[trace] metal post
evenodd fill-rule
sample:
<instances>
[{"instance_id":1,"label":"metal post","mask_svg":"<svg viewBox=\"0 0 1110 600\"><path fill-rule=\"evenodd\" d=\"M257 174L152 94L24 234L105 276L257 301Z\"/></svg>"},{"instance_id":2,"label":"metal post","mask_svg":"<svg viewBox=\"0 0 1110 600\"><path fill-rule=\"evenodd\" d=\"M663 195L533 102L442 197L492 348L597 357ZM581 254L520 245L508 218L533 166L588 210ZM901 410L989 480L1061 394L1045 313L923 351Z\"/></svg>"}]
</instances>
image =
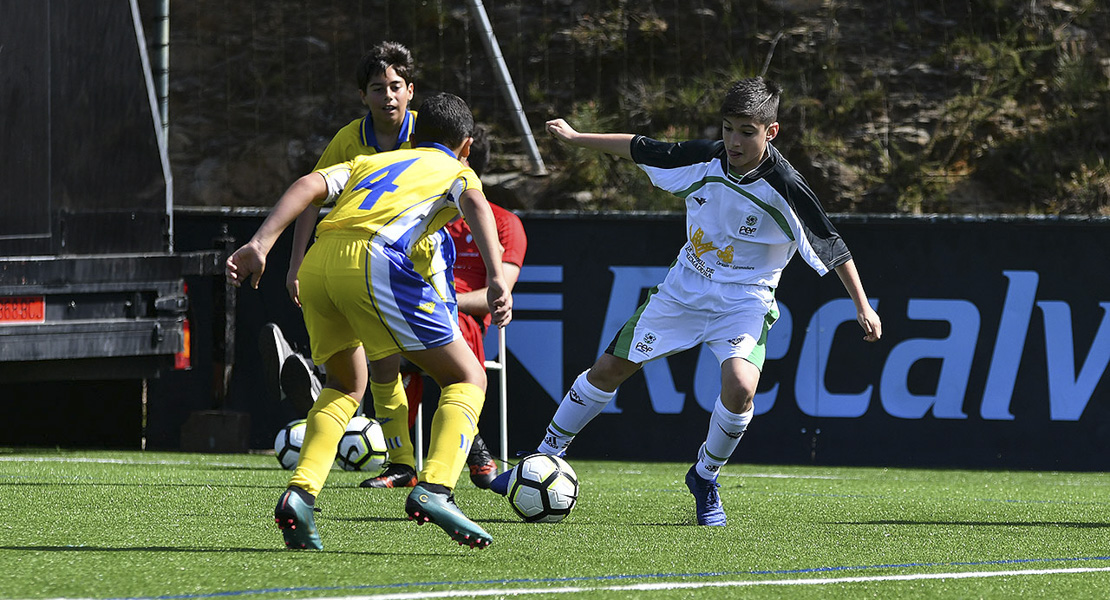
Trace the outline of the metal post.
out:
<instances>
[{"instance_id":1,"label":"metal post","mask_svg":"<svg viewBox=\"0 0 1110 600\"><path fill-rule=\"evenodd\" d=\"M213 360L213 409L223 410L226 406L230 380L234 364L236 321L237 291L221 274L214 277ZM235 250L235 240L229 233L227 223L222 223L220 236L214 240L214 246L222 251L222 257L225 261Z\"/></svg>"},{"instance_id":2,"label":"metal post","mask_svg":"<svg viewBox=\"0 0 1110 600\"><path fill-rule=\"evenodd\" d=\"M168 141L168 34L168 0L163 0L159 6L161 23L159 36L161 47L159 59L164 61L159 70L157 90L152 72L151 62L147 49L146 38L139 12L137 0L130 0L130 4L137 47L143 69L143 73L158 146L165 184L166 238L166 251L174 252L173 178L169 160Z\"/></svg>"},{"instance_id":3,"label":"metal post","mask_svg":"<svg viewBox=\"0 0 1110 600\"><path fill-rule=\"evenodd\" d=\"M508 359L506 347L506 333L504 327L499 327L498 344L499 351L498 360L500 367L498 374L499 378L499 401L500 431L501 435L500 444L500 456L503 469L509 469L508 456L508 433L507 404L508 387L507 376L507 363Z\"/></svg>"},{"instance_id":4,"label":"metal post","mask_svg":"<svg viewBox=\"0 0 1110 600\"><path fill-rule=\"evenodd\" d=\"M170 45L169 10L169 0L160 0L158 4L158 11L156 15L159 30L158 39L159 59L156 67L157 89L163 133L168 140L169 114L169 79L170 61L169 57Z\"/></svg>"},{"instance_id":5,"label":"metal post","mask_svg":"<svg viewBox=\"0 0 1110 600\"><path fill-rule=\"evenodd\" d=\"M516 91L491 25L481 0L470 0L469 5L479 25L482 41L493 65L499 83L516 119L516 124L520 133L524 139L526 147L532 167L532 174L538 176L547 174L547 172Z\"/></svg>"}]
</instances>

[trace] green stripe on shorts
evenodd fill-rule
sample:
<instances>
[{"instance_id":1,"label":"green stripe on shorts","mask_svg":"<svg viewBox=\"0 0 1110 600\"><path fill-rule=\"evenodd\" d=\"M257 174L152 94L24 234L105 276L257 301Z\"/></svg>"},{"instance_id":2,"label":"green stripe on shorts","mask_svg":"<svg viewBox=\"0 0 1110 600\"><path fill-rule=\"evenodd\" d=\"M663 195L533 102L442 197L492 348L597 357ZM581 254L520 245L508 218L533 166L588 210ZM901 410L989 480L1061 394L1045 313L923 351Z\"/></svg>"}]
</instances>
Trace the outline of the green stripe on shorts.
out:
<instances>
[{"instance_id":1,"label":"green stripe on shorts","mask_svg":"<svg viewBox=\"0 0 1110 600\"><path fill-rule=\"evenodd\" d=\"M779 312L776 305L765 315L764 324L760 336L755 346L749 355L746 360L754 365L762 372L766 356L766 348L767 336L770 329L779 317Z\"/></svg>"},{"instance_id":2,"label":"green stripe on shorts","mask_svg":"<svg viewBox=\"0 0 1110 600\"><path fill-rule=\"evenodd\" d=\"M629 354L629 350L632 346L635 329L642 314L653 297L658 291L658 284L649 290L647 298L627 321L617 335L611 347L610 353L620 358L628 360Z\"/></svg>"}]
</instances>

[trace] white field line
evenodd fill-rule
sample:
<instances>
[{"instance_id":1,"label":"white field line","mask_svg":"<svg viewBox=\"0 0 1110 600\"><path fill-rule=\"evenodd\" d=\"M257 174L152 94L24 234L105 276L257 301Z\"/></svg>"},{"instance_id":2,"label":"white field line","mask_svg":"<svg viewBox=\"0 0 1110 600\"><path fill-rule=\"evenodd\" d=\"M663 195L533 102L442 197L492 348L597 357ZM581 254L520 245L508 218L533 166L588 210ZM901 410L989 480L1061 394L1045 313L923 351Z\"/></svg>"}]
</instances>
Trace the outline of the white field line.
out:
<instances>
[{"instance_id":1,"label":"white field line","mask_svg":"<svg viewBox=\"0 0 1110 600\"><path fill-rule=\"evenodd\" d=\"M805 475L774 473L720 473L719 477L754 478L791 479L837 480L858 480L861 478L855 477L825 476L819 475Z\"/></svg>"},{"instance_id":2,"label":"white field line","mask_svg":"<svg viewBox=\"0 0 1110 600\"><path fill-rule=\"evenodd\" d=\"M1097 572L1110 572L1110 567L1096 568L1071 568L969 572L930 573L829 578L812 578L767 580L649 583L607 586L593 586L542 588L515 588L499 587L486 589L415 592L318 598L312 600L414 600L438 598L466 598L492 596L509 596L547 594L574 594L616 591L665 591L683 589L727 588L763 586L804 586L876 582L891 582L948 579L968 579L1021 576L1077 574Z\"/></svg>"},{"instance_id":3,"label":"white field line","mask_svg":"<svg viewBox=\"0 0 1110 600\"><path fill-rule=\"evenodd\" d=\"M38 462L110 464L133 465L185 465L231 467L248 467L253 466L243 463L224 463L177 460L138 460L120 459L76 457L8 456L0 455L0 462Z\"/></svg>"}]
</instances>

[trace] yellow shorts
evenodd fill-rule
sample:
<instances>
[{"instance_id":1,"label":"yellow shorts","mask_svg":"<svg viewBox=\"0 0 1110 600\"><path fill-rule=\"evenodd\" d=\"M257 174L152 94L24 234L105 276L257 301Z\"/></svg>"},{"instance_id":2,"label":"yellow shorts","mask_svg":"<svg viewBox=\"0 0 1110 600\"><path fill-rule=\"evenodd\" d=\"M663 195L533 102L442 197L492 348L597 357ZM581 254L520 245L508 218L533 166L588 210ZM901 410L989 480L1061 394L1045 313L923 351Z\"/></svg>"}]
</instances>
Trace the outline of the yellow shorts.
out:
<instances>
[{"instance_id":1,"label":"yellow shorts","mask_svg":"<svg viewBox=\"0 0 1110 600\"><path fill-rule=\"evenodd\" d=\"M368 360L377 360L402 351L415 351L443 346L461 336L457 321L457 305L448 272L434 274L427 278L414 271L411 260L403 252L368 241L364 233L328 232L318 239L309 250L299 270L300 298L314 362L321 365L338 352L361 345L365 347Z\"/></svg>"}]
</instances>

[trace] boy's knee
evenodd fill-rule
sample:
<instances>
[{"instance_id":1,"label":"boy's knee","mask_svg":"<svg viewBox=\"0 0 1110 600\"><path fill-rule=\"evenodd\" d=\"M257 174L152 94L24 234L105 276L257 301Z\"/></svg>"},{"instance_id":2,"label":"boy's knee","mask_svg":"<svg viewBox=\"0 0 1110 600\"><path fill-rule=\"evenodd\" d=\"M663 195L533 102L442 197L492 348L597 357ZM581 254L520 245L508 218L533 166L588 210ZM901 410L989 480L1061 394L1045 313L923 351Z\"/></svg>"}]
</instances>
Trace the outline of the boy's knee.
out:
<instances>
[{"instance_id":1,"label":"boy's knee","mask_svg":"<svg viewBox=\"0 0 1110 600\"><path fill-rule=\"evenodd\" d=\"M754 409L754 394L745 394L740 395L732 394L721 393L721 403L728 411L737 414L742 414Z\"/></svg>"},{"instance_id":2,"label":"boy's knee","mask_svg":"<svg viewBox=\"0 0 1110 600\"><path fill-rule=\"evenodd\" d=\"M454 383L469 384L479 388L484 392L486 391L488 381L484 367L477 369L469 370L463 373L457 382L452 382Z\"/></svg>"}]
</instances>

